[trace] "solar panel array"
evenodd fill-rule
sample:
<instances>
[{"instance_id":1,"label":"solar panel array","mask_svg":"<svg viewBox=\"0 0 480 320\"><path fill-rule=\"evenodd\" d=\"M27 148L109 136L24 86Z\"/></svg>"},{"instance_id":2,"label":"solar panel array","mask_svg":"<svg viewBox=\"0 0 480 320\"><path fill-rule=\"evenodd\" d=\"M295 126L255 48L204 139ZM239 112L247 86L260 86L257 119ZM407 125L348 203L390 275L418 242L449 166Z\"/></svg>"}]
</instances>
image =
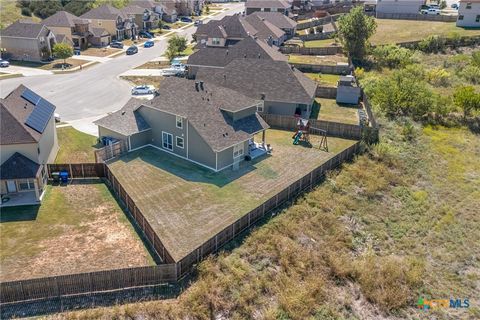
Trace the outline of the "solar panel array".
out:
<instances>
[{"instance_id":1,"label":"solar panel array","mask_svg":"<svg viewBox=\"0 0 480 320\"><path fill-rule=\"evenodd\" d=\"M26 125L39 132L39 133L43 133L55 110L55 106L46 100L42 98L32 91L27 89L20 95L25 99L31 103L35 105L35 106L25 122Z\"/></svg>"}]
</instances>

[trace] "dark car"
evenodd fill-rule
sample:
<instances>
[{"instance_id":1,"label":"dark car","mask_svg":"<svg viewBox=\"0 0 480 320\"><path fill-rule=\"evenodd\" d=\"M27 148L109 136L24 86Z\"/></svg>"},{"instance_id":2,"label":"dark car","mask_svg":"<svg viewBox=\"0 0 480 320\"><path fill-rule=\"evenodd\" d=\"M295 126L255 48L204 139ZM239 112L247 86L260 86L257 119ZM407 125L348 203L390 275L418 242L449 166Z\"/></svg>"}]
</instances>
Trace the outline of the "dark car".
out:
<instances>
[{"instance_id":1,"label":"dark car","mask_svg":"<svg viewBox=\"0 0 480 320\"><path fill-rule=\"evenodd\" d=\"M131 46L127 49L126 54L128 55L132 55L138 53L138 49L137 46Z\"/></svg>"},{"instance_id":2,"label":"dark car","mask_svg":"<svg viewBox=\"0 0 480 320\"><path fill-rule=\"evenodd\" d=\"M182 22L189 23L193 22L193 20L187 17L181 17L180 20Z\"/></svg>"},{"instance_id":3,"label":"dark car","mask_svg":"<svg viewBox=\"0 0 480 320\"><path fill-rule=\"evenodd\" d=\"M143 31L143 30L139 32L139 36L140 36L144 38L152 39L153 38L152 34L151 34L146 31Z\"/></svg>"},{"instance_id":4,"label":"dark car","mask_svg":"<svg viewBox=\"0 0 480 320\"><path fill-rule=\"evenodd\" d=\"M115 42L110 43L110 47L112 48L116 48L123 49L124 46L122 42L117 41L113 41Z\"/></svg>"},{"instance_id":5,"label":"dark car","mask_svg":"<svg viewBox=\"0 0 480 320\"><path fill-rule=\"evenodd\" d=\"M166 30L170 30L171 28L171 27L167 25L163 25L162 28L162 29Z\"/></svg>"},{"instance_id":6,"label":"dark car","mask_svg":"<svg viewBox=\"0 0 480 320\"><path fill-rule=\"evenodd\" d=\"M154 41L150 40L149 40L145 42L144 45L145 48L149 48L154 46Z\"/></svg>"}]
</instances>

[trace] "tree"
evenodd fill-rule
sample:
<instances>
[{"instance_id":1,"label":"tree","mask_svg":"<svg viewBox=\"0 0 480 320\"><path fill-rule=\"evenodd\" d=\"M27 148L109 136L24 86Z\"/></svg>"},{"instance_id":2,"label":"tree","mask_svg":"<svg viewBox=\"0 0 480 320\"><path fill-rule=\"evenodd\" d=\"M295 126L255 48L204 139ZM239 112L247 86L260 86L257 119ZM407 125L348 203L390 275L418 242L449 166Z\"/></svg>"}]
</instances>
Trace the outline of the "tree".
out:
<instances>
[{"instance_id":1,"label":"tree","mask_svg":"<svg viewBox=\"0 0 480 320\"><path fill-rule=\"evenodd\" d=\"M206 5L204 11L205 9L205 13L208 15L210 13L210 9L208 5Z\"/></svg>"},{"instance_id":2,"label":"tree","mask_svg":"<svg viewBox=\"0 0 480 320\"><path fill-rule=\"evenodd\" d=\"M439 3L439 5L440 9L444 9L447 8L447 1L445 0L441 0Z\"/></svg>"},{"instance_id":3,"label":"tree","mask_svg":"<svg viewBox=\"0 0 480 320\"><path fill-rule=\"evenodd\" d=\"M67 64L66 63L66 59L72 57L74 52L73 53L73 48L69 45L65 43L56 43L53 47L53 54L54 54L56 58L63 59L63 65Z\"/></svg>"},{"instance_id":4,"label":"tree","mask_svg":"<svg viewBox=\"0 0 480 320\"><path fill-rule=\"evenodd\" d=\"M168 47L166 53L165 53L167 57L168 57L170 61L176 56L182 52L187 48L187 39L184 37L179 36L175 35L168 40Z\"/></svg>"},{"instance_id":5,"label":"tree","mask_svg":"<svg viewBox=\"0 0 480 320\"><path fill-rule=\"evenodd\" d=\"M453 99L456 106L463 110L464 118L470 115L473 110L480 110L480 93L476 93L474 86L463 86L458 88L457 88L453 96Z\"/></svg>"},{"instance_id":6,"label":"tree","mask_svg":"<svg viewBox=\"0 0 480 320\"><path fill-rule=\"evenodd\" d=\"M362 5L354 8L347 14L340 17L337 22L340 35L340 39L343 46L353 60L362 61L367 52L368 40L374 33L376 29L376 23L373 17L368 16L364 14Z\"/></svg>"}]
</instances>

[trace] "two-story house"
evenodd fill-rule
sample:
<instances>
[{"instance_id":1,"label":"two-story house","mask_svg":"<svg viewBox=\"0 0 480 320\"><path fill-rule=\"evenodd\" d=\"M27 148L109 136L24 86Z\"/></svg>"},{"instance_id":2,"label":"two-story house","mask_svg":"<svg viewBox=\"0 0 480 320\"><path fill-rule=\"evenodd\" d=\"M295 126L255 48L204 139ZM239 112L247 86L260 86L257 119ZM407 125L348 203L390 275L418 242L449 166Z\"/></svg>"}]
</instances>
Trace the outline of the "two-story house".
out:
<instances>
[{"instance_id":1,"label":"two-story house","mask_svg":"<svg viewBox=\"0 0 480 320\"><path fill-rule=\"evenodd\" d=\"M297 24L298 23L287 16L279 12L265 12L257 11L248 16L247 18L251 16L255 18L255 16L268 22L285 32L286 38L289 39L295 36Z\"/></svg>"},{"instance_id":2,"label":"two-story house","mask_svg":"<svg viewBox=\"0 0 480 320\"><path fill-rule=\"evenodd\" d=\"M264 154L268 151L265 142L265 134L261 143L255 143L252 138L256 134L264 132L269 127L256 112L263 107L263 100L253 99L233 90L205 82L196 81L171 77L162 81L158 96L150 101L132 99L122 109L96 121L99 128L99 136L113 137L125 141L129 151L148 146L154 147L178 157L185 159L212 170L216 172L233 166L234 168L247 157L251 159Z\"/></svg>"},{"instance_id":3,"label":"two-story house","mask_svg":"<svg viewBox=\"0 0 480 320\"><path fill-rule=\"evenodd\" d=\"M246 14L249 15L253 13L258 11L263 12L279 12L285 15L290 15L292 5L288 1L284 0L247 0L245 6L246 10Z\"/></svg>"},{"instance_id":4,"label":"two-story house","mask_svg":"<svg viewBox=\"0 0 480 320\"><path fill-rule=\"evenodd\" d=\"M377 0L376 9L377 14L381 13L392 14L420 14L421 6L425 4L426 0Z\"/></svg>"},{"instance_id":5,"label":"two-story house","mask_svg":"<svg viewBox=\"0 0 480 320\"><path fill-rule=\"evenodd\" d=\"M59 11L51 16L43 20L42 23L50 29L55 35L58 39L62 35L66 37L72 41L74 47L82 50L87 49L88 45L89 31L89 25L88 20L80 18L68 12L64 11Z\"/></svg>"},{"instance_id":6,"label":"two-story house","mask_svg":"<svg viewBox=\"0 0 480 320\"><path fill-rule=\"evenodd\" d=\"M54 161L59 148L57 138L54 115L55 106L26 87L21 85L10 93L4 99L0 99L0 150L1 161L0 172L0 186L2 197L2 206L34 204L40 203L47 180L47 172L44 164Z\"/></svg>"},{"instance_id":7,"label":"two-story house","mask_svg":"<svg viewBox=\"0 0 480 320\"><path fill-rule=\"evenodd\" d=\"M105 29L110 34L113 39L120 40L134 38L138 35L138 25L136 24L134 15L129 15L110 5L105 4L96 8L92 9L81 16L79 18L89 20L90 28Z\"/></svg>"},{"instance_id":8,"label":"two-story house","mask_svg":"<svg viewBox=\"0 0 480 320\"><path fill-rule=\"evenodd\" d=\"M36 62L40 62L51 57L53 46L56 42L55 36L51 30L43 24L35 23L29 20L19 20L4 29L0 31L0 45L2 50L2 54L7 54L9 59Z\"/></svg>"},{"instance_id":9,"label":"two-story house","mask_svg":"<svg viewBox=\"0 0 480 320\"><path fill-rule=\"evenodd\" d=\"M480 28L480 0L460 0L458 12L458 16L456 25L460 27L467 27Z\"/></svg>"}]
</instances>

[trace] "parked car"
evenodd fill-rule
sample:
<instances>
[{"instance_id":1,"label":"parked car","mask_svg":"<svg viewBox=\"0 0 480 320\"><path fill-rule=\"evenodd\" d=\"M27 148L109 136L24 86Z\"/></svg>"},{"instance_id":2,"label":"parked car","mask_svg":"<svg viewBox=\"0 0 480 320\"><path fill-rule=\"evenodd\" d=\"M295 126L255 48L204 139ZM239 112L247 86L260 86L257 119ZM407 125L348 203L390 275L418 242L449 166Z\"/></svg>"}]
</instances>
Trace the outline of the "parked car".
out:
<instances>
[{"instance_id":1,"label":"parked car","mask_svg":"<svg viewBox=\"0 0 480 320\"><path fill-rule=\"evenodd\" d=\"M451 5L451 8L457 10L459 9L459 5L456 3L455 3Z\"/></svg>"},{"instance_id":2,"label":"parked car","mask_svg":"<svg viewBox=\"0 0 480 320\"><path fill-rule=\"evenodd\" d=\"M190 23L194 21L190 18L186 17L181 17L180 20L181 22Z\"/></svg>"},{"instance_id":3,"label":"parked car","mask_svg":"<svg viewBox=\"0 0 480 320\"><path fill-rule=\"evenodd\" d=\"M147 48L153 47L154 45L154 41L150 40L148 42L147 40L144 44L144 47Z\"/></svg>"},{"instance_id":4,"label":"parked car","mask_svg":"<svg viewBox=\"0 0 480 320\"><path fill-rule=\"evenodd\" d=\"M124 46L122 42L116 41L112 41L114 42L110 43L110 47L112 48L116 48L123 49Z\"/></svg>"},{"instance_id":5,"label":"parked car","mask_svg":"<svg viewBox=\"0 0 480 320\"><path fill-rule=\"evenodd\" d=\"M441 11L440 9L432 8L428 9L423 9L421 10L421 14L430 15L440 15Z\"/></svg>"},{"instance_id":6,"label":"parked car","mask_svg":"<svg viewBox=\"0 0 480 320\"><path fill-rule=\"evenodd\" d=\"M4 68L5 67L9 67L9 61L5 60L0 60L0 67Z\"/></svg>"},{"instance_id":7,"label":"parked car","mask_svg":"<svg viewBox=\"0 0 480 320\"><path fill-rule=\"evenodd\" d=\"M170 30L172 28L170 26L166 25L162 25L162 29L166 30Z\"/></svg>"},{"instance_id":8,"label":"parked car","mask_svg":"<svg viewBox=\"0 0 480 320\"><path fill-rule=\"evenodd\" d=\"M184 65L173 65L169 68L163 69L161 69L162 76L181 76L185 75L186 69Z\"/></svg>"},{"instance_id":9,"label":"parked car","mask_svg":"<svg viewBox=\"0 0 480 320\"><path fill-rule=\"evenodd\" d=\"M132 91L132 95L147 94L153 94L155 91L155 87L152 85L139 85L141 86L136 86L132 88L131 93Z\"/></svg>"},{"instance_id":10,"label":"parked car","mask_svg":"<svg viewBox=\"0 0 480 320\"><path fill-rule=\"evenodd\" d=\"M153 37L153 35L146 31L143 30L139 32L139 36L143 37L144 38L152 39Z\"/></svg>"},{"instance_id":11,"label":"parked car","mask_svg":"<svg viewBox=\"0 0 480 320\"><path fill-rule=\"evenodd\" d=\"M204 23L203 22L202 20L197 20L194 22L194 26L198 26Z\"/></svg>"},{"instance_id":12,"label":"parked car","mask_svg":"<svg viewBox=\"0 0 480 320\"><path fill-rule=\"evenodd\" d=\"M126 54L128 55L132 55L138 53L138 47L134 45L132 46L131 46L126 50Z\"/></svg>"},{"instance_id":13,"label":"parked car","mask_svg":"<svg viewBox=\"0 0 480 320\"><path fill-rule=\"evenodd\" d=\"M54 113L54 116L55 122L60 122L61 120L61 118L60 114L56 113Z\"/></svg>"}]
</instances>

